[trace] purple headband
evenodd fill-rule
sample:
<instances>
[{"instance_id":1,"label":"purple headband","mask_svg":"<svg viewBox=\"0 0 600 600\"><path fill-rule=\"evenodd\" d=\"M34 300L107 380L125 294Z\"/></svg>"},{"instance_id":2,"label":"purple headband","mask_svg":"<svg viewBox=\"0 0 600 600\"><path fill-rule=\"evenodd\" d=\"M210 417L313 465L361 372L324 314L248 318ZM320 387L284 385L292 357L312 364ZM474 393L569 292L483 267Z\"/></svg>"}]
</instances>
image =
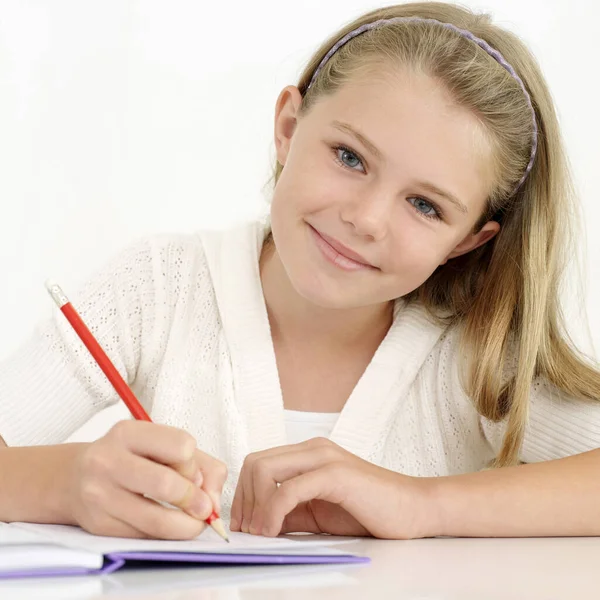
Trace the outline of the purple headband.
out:
<instances>
[{"instance_id":1,"label":"purple headband","mask_svg":"<svg viewBox=\"0 0 600 600\"><path fill-rule=\"evenodd\" d=\"M336 51L351 39L371 29L393 22L414 22L435 23L458 33L464 37L473 41L482 48L500 64L518 82L524 93L532 114L533 124L533 135L530 159L524 174L513 191L512 196L518 191L530 172L534 162L537 150L538 130L535 113L530 96L523 82L514 69L497 50L493 48L484 40L476 36L468 30L461 29L452 24L439 21L434 19L415 17L393 17L388 19L382 19L365 24L350 32L342 38L329 50L316 69L306 90L310 89L322 68Z\"/></svg>"}]
</instances>

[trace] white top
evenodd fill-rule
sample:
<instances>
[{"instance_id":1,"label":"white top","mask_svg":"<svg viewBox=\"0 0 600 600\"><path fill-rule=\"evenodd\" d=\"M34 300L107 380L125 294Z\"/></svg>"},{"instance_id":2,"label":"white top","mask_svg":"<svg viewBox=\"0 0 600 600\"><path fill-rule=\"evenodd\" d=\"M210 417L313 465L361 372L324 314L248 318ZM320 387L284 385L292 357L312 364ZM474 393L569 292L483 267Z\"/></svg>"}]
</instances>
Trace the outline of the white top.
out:
<instances>
[{"instance_id":1,"label":"white top","mask_svg":"<svg viewBox=\"0 0 600 600\"><path fill-rule=\"evenodd\" d=\"M223 231L204 231L194 234L152 235L128 247L91 278L78 295L64 290L154 421L186 429L197 439L199 448L226 462L230 470L223 494L223 513L227 519L239 472L247 453L287 443L283 401L257 261L267 228L257 222ZM356 455L384 467L415 476L437 476L483 469L499 447L505 423L493 424L480 417L458 381L456 331L433 325L422 308L397 300L390 329L351 394L328 437ZM52 319L40 325L27 343L0 365L0 434L10 446L60 443L100 409L121 400L57 308ZM566 399L539 381L532 386L530 419L521 456L526 463L556 458L600 447L600 403Z\"/></svg>"},{"instance_id":2,"label":"white top","mask_svg":"<svg viewBox=\"0 0 600 600\"><path fill-rule=\"evenodd\" d=\"M329 437L339 417L340 413L324 413L303 411L299 411L284 409L284 415L287 444L297 444L316 437Z\"/></svg>"}]
</instances>

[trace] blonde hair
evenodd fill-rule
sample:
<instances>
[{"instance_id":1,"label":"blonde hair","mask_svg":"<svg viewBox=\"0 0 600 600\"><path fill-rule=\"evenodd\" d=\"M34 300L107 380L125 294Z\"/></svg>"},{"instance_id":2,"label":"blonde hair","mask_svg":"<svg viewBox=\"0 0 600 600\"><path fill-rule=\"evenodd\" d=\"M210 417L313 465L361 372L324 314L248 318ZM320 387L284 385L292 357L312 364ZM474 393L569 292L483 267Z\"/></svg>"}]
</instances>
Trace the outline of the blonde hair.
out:
<instances>
[{"instance_id":1,"label":"blonde hair","mask_svg":"<svg viewBox=\"0 0 600 600\"><path fill-rule=\"evenodd\" d=\"M501 229L497 236L478 249L442 264L421 286L405 297L408 302L421 302L435 319L447 325L461 324L460 348L464 388L481 415L493 421L508 419L504 443L492 466L499 467L517 463L527 421L529 397L533 380L539 376L570 396L600 400L600 370L574 346L566 330L560 302L560 284L573 234L577 205L555 111L548 87L534 58L517 36L492 24L490 16L447 3L427 2L390 6L369 12L348 24L323 43L303 70L297 86L303 96L300 116L306 114L319 99L332 94L347 82L366 74L384 76L396 66L409 67L428 74L444 85L458 103L476 113L491 141L495 157L494 182L483 214L473 229L475 233L490 219L500 221ZM516 194L511 194L529 162L534 122L525 96L517 81L488 54L471 41L437 24L417 22L393 23L359 35L340 48L325 65L307 92L307 88L317 66L335 43L355 28L376 20L402 16L435 19L468 30L498 50L521 77L531 97L539 132L537 155L531 172ZM283 167L277 162L272 175L276 185Z\"/></svg>"}]
</instances>

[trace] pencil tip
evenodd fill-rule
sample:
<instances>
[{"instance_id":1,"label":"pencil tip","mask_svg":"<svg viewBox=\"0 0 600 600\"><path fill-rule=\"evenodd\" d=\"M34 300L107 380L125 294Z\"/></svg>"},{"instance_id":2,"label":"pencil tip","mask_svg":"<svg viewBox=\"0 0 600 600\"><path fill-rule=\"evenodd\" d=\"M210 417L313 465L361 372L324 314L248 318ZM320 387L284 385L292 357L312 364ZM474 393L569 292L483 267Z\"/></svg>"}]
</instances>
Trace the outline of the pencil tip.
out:
<instances>
[{"instance_id":1,"label":"pencil tip","mask_svg":"<svg viewBox=\"0 0 600 600\"><path fill-rule=\"evenodd\" d=\"M227 542L229 543L230 541L222 521L220 518L211 522L211 527L215 530L217 534L221 537Z\"/></svg>"}]
</instances>

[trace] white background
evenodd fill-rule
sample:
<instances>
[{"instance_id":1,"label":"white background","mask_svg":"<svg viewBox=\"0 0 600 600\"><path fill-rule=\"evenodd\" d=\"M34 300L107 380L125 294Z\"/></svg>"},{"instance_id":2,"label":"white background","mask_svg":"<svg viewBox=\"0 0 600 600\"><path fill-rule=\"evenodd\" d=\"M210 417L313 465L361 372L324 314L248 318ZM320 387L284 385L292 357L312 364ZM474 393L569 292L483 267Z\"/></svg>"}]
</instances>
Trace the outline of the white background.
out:
<instances>
[{"instance_id":1,"label":"white background","mask_svg":"<svg viewBox=\"0 0 600 600\"><path fill-rule=\"evenodd\" d=\"M346 22L381 4L357 0L276 0L232 1L217 6L193 0L165 1L147 0L0 0L0 271L3 277L0 298L0 360L28 336L37 321L55 310L42 285L48 276L59 280L67 293L128 242L148 233L224 226L264 212L269 191L265 186L273 157L272 128L274 103L281 88L296 81L302 67L322 40ZM573 335L586 352L597 355L600 347L600 204L597 191L600 187L600 119L597 108L597 20L599 15L596 0L492 0L462 3L492 13L496 22L518 33L535 53L553 92L583 208L584 234L578 242L588 261L582 263L582 298L590 318L587 330L573 295L566 298ZM102 434L113 421L127 413L120 405L94 418L74 439L89 439Z\"/></svg>"}]
</instances>

